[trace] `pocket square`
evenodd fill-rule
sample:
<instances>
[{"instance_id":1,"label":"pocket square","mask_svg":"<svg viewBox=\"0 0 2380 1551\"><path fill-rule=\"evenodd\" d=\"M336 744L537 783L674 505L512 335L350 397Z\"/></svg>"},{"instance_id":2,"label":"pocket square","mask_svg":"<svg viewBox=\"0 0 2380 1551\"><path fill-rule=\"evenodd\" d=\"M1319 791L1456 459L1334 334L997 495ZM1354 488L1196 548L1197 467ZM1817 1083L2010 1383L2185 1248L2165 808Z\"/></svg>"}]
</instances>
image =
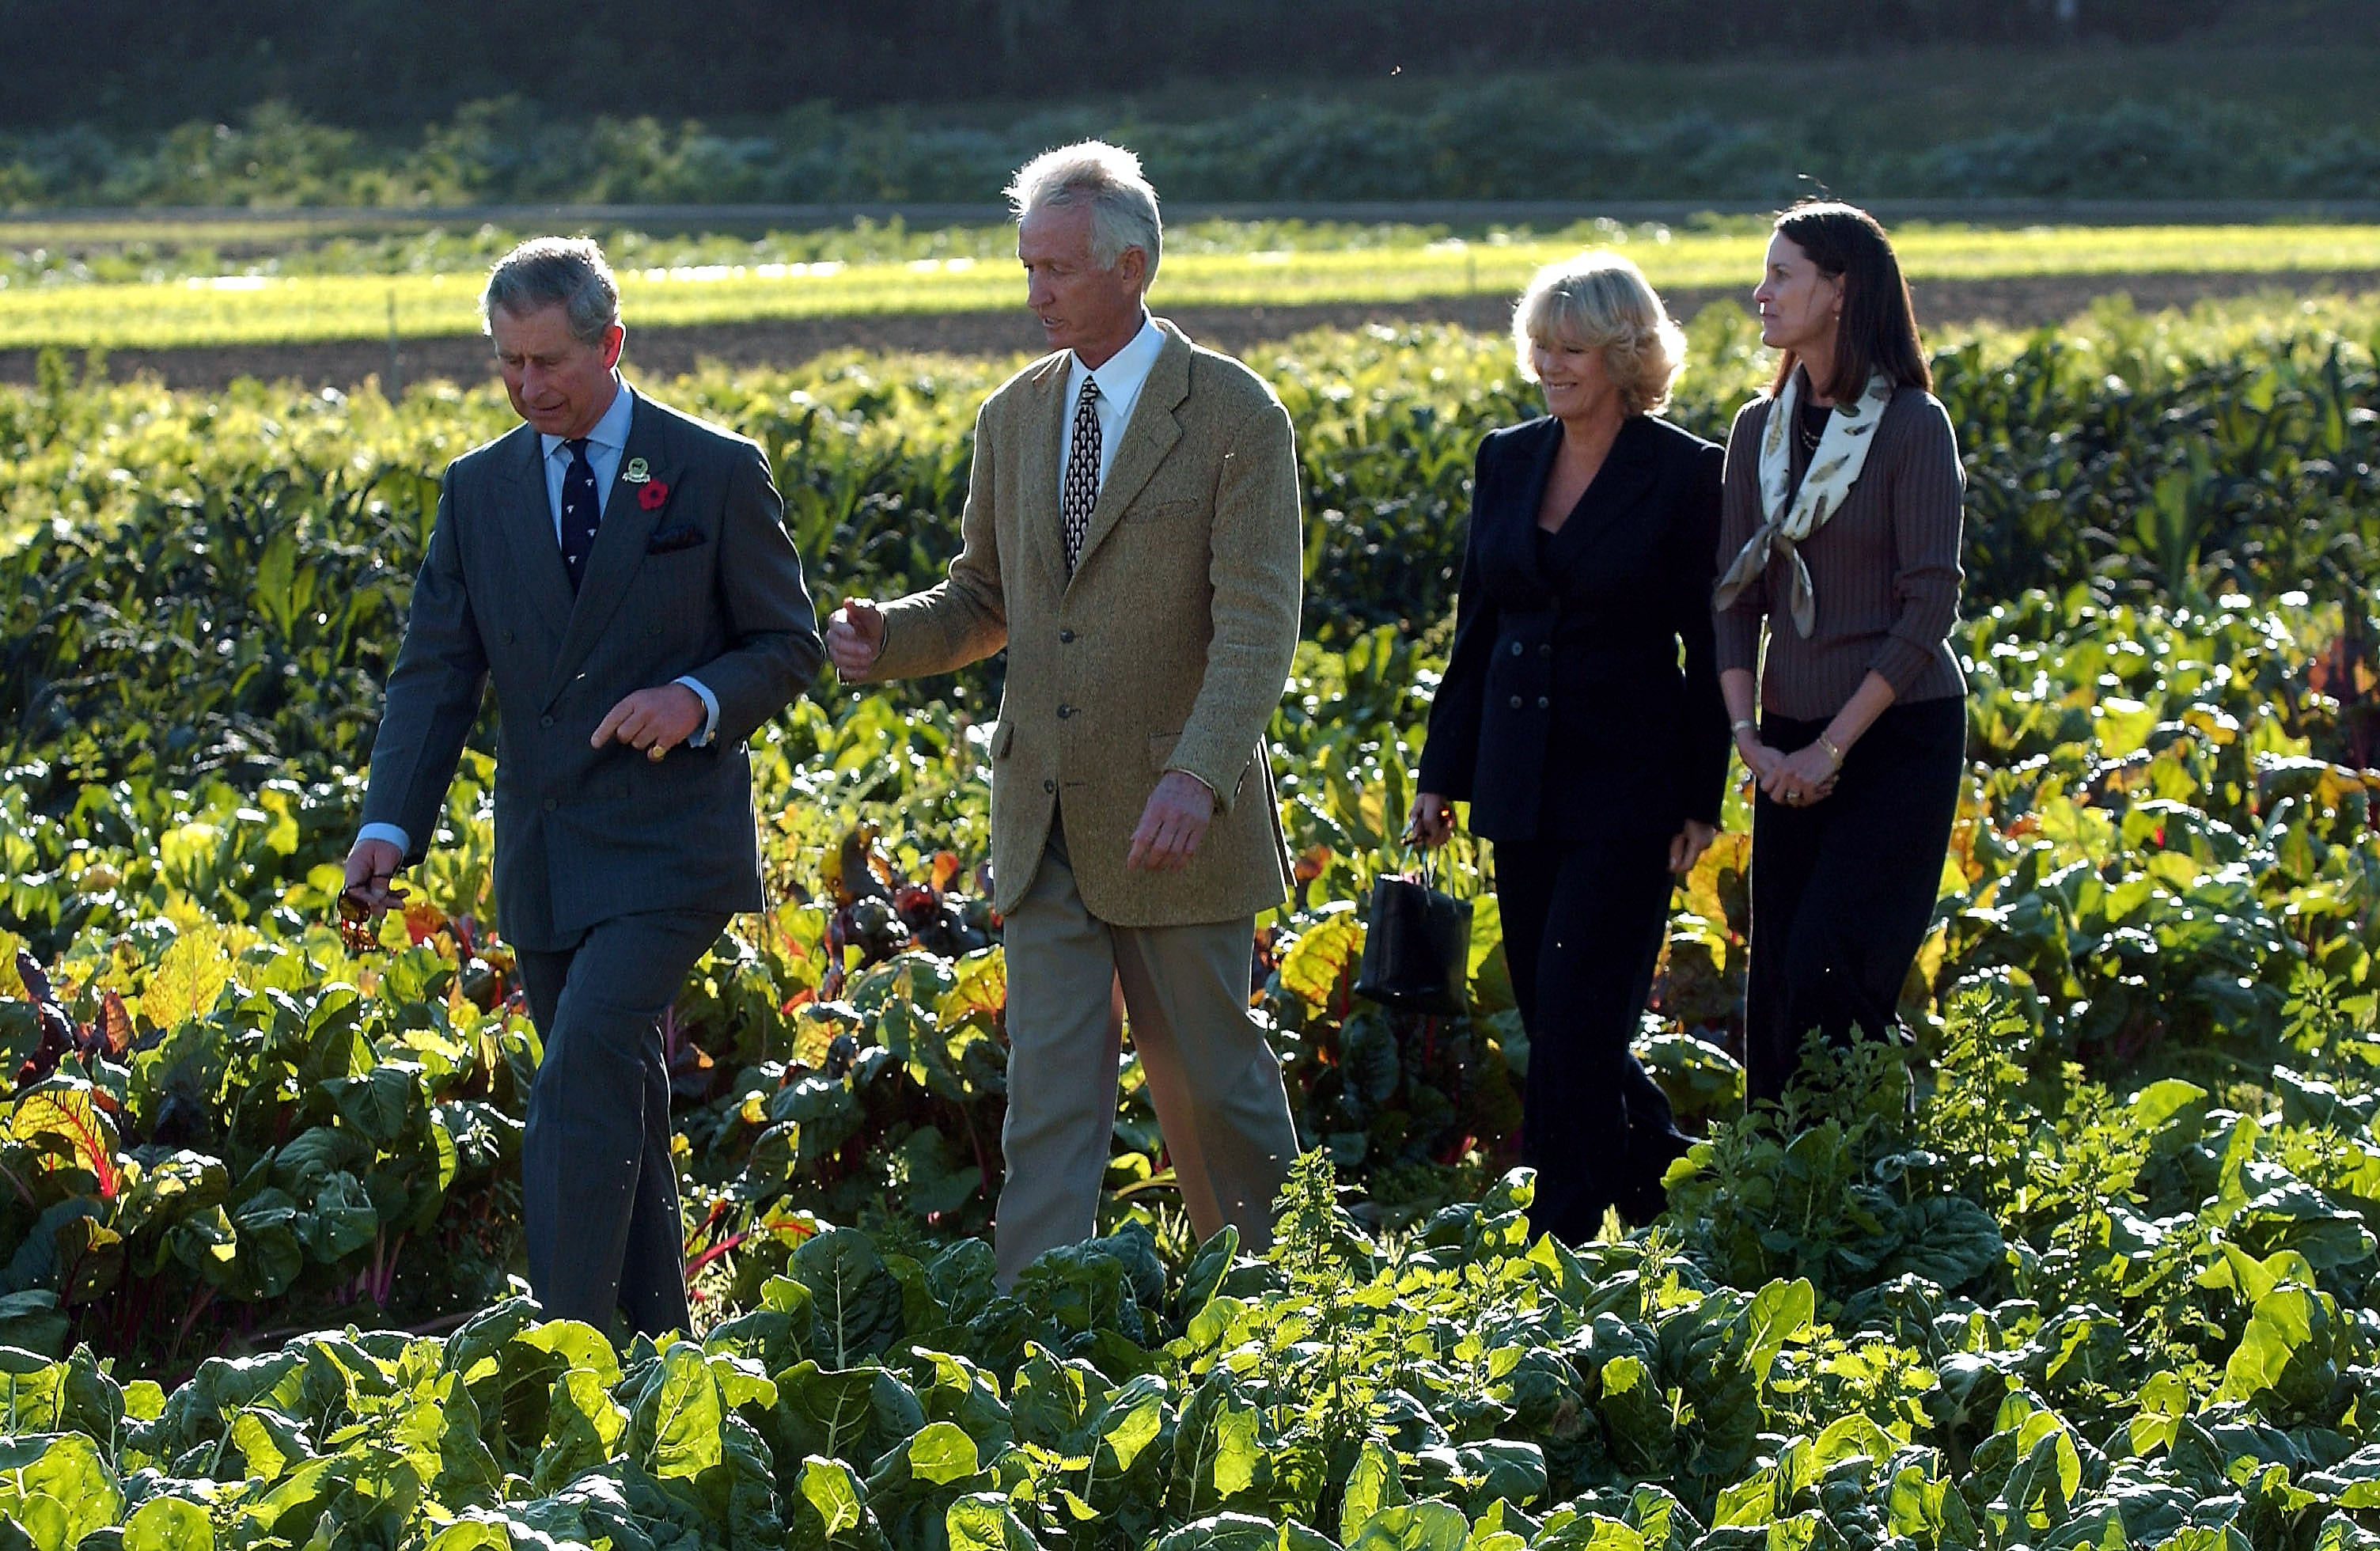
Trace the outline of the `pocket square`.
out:
<instances>
[{"instance_id":1,"label":"pocket square","mask_svg":"<svg viewBox=\"0 0 2380 1551\"><path fill-rule=\"evenodd\" d=\"M700 527L681 524L656 530L648 540L647 551L649 554L670 553L700 546L708 540Z\"/></svg>"}]
</instances>

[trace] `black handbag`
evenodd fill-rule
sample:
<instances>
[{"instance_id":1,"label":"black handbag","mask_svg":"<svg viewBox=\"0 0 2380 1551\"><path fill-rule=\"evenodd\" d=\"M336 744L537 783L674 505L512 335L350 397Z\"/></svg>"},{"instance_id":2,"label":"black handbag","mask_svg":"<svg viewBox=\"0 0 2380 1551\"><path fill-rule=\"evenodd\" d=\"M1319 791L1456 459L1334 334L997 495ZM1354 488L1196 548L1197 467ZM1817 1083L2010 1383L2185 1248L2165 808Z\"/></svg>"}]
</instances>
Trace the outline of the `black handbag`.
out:
<instances>
[{"instance_id":1,"label":"black handbag","mask_svg":"<svg viewBox=\"0 0 2380 1551\"><path fill-rule=\"evenodd\" d=\"M1473 904L1431 888L1427 856L1421 875L1384 875L1377 878L1370 901L1364 945L1354 989L1357 995L1399 1011L1458 1016L1467 1012L1467 974Z\"/></svg>"}]
</instances>

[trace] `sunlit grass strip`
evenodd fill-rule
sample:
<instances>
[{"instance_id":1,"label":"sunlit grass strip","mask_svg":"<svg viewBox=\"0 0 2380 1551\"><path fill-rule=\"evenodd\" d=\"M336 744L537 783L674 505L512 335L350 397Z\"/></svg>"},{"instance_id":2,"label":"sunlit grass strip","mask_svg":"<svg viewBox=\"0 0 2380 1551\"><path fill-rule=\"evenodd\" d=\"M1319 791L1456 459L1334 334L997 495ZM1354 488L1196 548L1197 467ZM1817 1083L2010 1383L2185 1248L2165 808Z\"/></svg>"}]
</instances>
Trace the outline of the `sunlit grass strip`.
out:
<instances>
[{"instance_id":1,"label":"sunlit grass strip","mask_svg":"<svg viewBox=\"0 0 2380 1551\"><path fill-rule=\"evenodd\" d=\"M0 290L0 347L154 348L448 335L476 331L475 274L227 277L136 285L38 285ZM1899 237L1905 265L1915 281L2010 279L2069 274L2380 271L2380 225L2010 229L1910 228ZM1022 305L1022 280L1004 261L962 259L900 263L711 265L624 273L625 309L632 327L736 323L766 320L1007 309ZM1154 298L1159 308L1402 302L1464 294L1511 295L1539 263L1577 249L1576 241L1442 241L1402 248L1177 254L1166 259ZM1755 281L1762 244L1759 235L1637 231L1612 234L1664 289L1744 287Z\"/></svg>"}]
</instances>

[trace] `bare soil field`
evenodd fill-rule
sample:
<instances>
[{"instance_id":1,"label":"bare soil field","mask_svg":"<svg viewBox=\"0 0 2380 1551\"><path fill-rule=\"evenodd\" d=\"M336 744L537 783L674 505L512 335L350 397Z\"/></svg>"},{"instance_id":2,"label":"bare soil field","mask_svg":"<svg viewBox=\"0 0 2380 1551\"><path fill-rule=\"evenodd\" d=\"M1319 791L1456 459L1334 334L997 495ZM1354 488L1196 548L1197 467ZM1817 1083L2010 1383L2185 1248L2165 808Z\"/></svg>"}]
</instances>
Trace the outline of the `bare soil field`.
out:
<instances>
[{"instance_id":1,"label":"bare soil field","mask_svg":"<svg viewBox=\"0 0 2380 1551\"><path fill-rule=\"evenodd\" d=\"M631 316L627 358L643 375L667 377L712 359L732 366L786 366L841 349L1007 356L1038 349L1038 333L1021 306L1014 311L841 317L639 330ZM1912 287L1921 319L1929 324L1985 321L2025 327L2065 321L2102 297L2125 293L2144 312L2207 300L2282 291L2301 295L2350 294L2380 289L2380 273L2362 272L2097 274L1923 283ZM151 375L175 388L214 389L243 376L348 389L366 382L477 381L489 372L488 346L476 335L398 341L372 339L288 345L112 352L106 361L113 376ZM1429 321L1495 331L1507 327L1512 299L1501 296L1456 296L1401 303L1362 303L1245 308L1158 308L1200 342L1237 353L1314 328ZM1673 290L1667 300L1682 318L1720 299L1744 300L1749 288ZM36 374L36 351L0 350L0 382L30 382Z\"/></svg>"}]
</instances>

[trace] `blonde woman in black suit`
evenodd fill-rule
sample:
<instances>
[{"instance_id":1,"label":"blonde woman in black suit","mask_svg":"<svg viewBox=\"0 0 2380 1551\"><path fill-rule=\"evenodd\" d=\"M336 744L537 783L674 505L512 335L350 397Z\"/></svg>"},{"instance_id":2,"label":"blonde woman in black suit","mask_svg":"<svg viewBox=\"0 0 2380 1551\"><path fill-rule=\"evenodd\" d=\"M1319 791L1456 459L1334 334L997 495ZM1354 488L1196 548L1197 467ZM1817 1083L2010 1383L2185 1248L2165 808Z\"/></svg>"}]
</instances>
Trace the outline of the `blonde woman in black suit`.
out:
<instances>
[{"instance_id":1,"label":"blonde woman in black suit","mask_svg":"<svg viewBox=\"0 0 2380 1551\"><path fill-rule=\"evenodd\" d=\"M1683 338L1636 267L1616 253L1592 252L1540 271L1516 307L1513 335L1521 370L1543 389L1548 414L1486 437L1478 454L1454 646L1432 710L1410 827L1425 845L1440 844L1452 830L1452 803L1468 800L1473 830L1493 842L1496 885L1515 993L1531 1042L1521 1156L1538 1171L1535 1222L1571 1242L1593 1238L1609 1206L1640 1223L1661 1211L1663 1170L1686 1146L1665 1099L1630 1052L1665 932L1672 882L1690 869L1718 831L1730 736L1714 666L1710 607L1723 461L1720 449L1658 418L1683 357Z\"/></svg>"}]
</instances>

